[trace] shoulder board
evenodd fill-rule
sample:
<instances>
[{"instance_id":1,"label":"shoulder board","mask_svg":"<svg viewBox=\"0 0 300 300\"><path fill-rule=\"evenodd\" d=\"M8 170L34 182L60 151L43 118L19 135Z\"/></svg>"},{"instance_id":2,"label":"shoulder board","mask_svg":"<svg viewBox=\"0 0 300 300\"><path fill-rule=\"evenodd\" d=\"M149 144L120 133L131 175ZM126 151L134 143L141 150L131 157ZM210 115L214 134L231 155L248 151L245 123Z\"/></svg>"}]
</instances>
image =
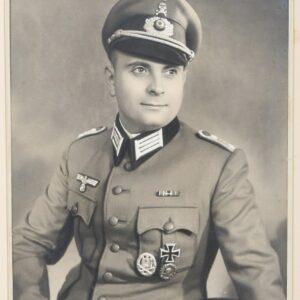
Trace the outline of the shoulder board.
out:
<instances>
[{"instance_id":1,"label":"shoulder board","mask_svg":"<svg viewBox=\"0 0 300 300\"><path fill-rule=\"evenodd\" d=\"M234 152L236 148L235 146L227 142L220 138L215 135L211 134L208 132L204 130L199 130L197 134L197 136L201 138L209 141L215 144L219 145L224 148L231 152Z\"/></svg>"},{"instance_id":2,"label":"shoulder board","mask_svg":"<svg viewBox=\"0 0 300 300\"><path fill-rule=\"evenodd\" d=\"M103 132L107 130L107 127L103 126L99 126L101 127L93 128L82 133L77 136L77 140L82 138L85 137L98 134Z\"/></svg>"}]
</instances>

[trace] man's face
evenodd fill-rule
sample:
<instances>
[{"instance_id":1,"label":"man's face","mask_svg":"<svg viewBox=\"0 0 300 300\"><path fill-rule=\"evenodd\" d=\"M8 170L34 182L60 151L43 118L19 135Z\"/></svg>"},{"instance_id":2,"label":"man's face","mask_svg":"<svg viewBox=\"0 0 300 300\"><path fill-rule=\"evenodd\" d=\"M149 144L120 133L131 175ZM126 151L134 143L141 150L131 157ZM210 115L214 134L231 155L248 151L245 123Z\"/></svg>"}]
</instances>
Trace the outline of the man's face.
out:
<instances>
[{"instance_id":1,"label":"man's face","mask_svg":"<svg viewBox=\"0 0 300 300\"><path fill-rule=\"evenodd\" d=\"M164 126L171 122L178 113L180 109L183 97L183 90L186 77L186 71L184 66L178 66L155 62L147 59L131 56L118 51L114 51L112 60L113 62L113 67L107 69L107 75L110 85L111 91L116 97L118 104L120 119L126 129L133 133L156 129Z\"/></svg>"}]
</instances>

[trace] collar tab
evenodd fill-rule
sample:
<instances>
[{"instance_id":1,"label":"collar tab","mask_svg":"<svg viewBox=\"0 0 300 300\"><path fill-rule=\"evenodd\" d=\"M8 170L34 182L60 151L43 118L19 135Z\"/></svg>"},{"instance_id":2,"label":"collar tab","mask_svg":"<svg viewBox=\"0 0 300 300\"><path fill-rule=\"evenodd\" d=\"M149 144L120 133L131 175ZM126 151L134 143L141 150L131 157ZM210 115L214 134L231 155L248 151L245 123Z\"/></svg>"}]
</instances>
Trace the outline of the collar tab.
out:
<instances>
[{"instance_id":1,"label":"collar tab","mask_svg":"<svg viewBox=\"0 0 300 300\"><path fill-rule=\"evenodd\" d=\"M120 164L126 153L129 155L133 168L134 169L149 158L166 145L172 140L179 130L180 125L177 117L172 120L169 124L161 128L154 131L145 132L141 134L134 138L130 139L121 124L118 115L117 117L112 130L111 139L113 146L114 164L116 166Z\"/></svg>"},{"instance_id":2,"label":"collar tab","mask_svg":"<svg viewBox=\"0 0 300 300\"><path fill-rule=\"evenodd\" d=\"M137 160L141 158L142 156L146 155L151 152L163 147L164 146L162 128L161 129L140 139L136 139L134 142L135 150L135 159Z\"/></svg>"}]
</instances>

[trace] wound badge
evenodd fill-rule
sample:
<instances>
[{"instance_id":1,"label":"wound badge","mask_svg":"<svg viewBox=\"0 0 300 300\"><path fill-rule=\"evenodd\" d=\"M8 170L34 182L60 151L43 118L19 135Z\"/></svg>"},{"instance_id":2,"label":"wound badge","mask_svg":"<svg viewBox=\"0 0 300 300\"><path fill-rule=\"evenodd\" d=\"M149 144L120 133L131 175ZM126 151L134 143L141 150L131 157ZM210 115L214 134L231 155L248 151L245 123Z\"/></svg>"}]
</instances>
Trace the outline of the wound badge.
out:
<instances>
[{"instance_id":1,"label":"wound badge","mask_svg":"<svg viewBox=\"0 0 300 300\"><path fill-rule=\"evenodd\" d=\"M154 274L156 270L157 264L155 257L151 254L146 252L144 253L142 253L138 258L136 263L137 269L141 275L145 276L146 277L150 277Z\"/></svg>"}]
</instances>

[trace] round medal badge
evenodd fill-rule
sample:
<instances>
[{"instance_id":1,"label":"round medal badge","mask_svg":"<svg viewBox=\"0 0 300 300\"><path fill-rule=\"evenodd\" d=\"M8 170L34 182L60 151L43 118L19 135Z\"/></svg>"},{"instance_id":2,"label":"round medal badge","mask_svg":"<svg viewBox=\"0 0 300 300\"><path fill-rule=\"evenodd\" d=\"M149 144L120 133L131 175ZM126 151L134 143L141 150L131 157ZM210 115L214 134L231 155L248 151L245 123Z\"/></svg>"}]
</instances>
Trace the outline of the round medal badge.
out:
<instances>
[{"instance_id":1,"label":"round medal badge","mask_svg":"<svg viewBox=\"0 0 300 300\"><path fill-rule=\"evenodd\" d=\"M167 280L171 280L176 274L176 265L171 263L167 263L169 264L163 264L160 269L159 274L160 278L167 281Z\"/></svg>"},{"instance_id":2,"label":"round medal badge","mask_svg":"<svg viewBox=\"0 0 300 300\"><path fill-rule=\"evenodd\" d=\"M146 277L150 277L155 273L157 265L157 263L155 258L152 254L148 253L142 253L138 258L136 264L138 272L142 275Z\"/></svg>"}]
</instances>

